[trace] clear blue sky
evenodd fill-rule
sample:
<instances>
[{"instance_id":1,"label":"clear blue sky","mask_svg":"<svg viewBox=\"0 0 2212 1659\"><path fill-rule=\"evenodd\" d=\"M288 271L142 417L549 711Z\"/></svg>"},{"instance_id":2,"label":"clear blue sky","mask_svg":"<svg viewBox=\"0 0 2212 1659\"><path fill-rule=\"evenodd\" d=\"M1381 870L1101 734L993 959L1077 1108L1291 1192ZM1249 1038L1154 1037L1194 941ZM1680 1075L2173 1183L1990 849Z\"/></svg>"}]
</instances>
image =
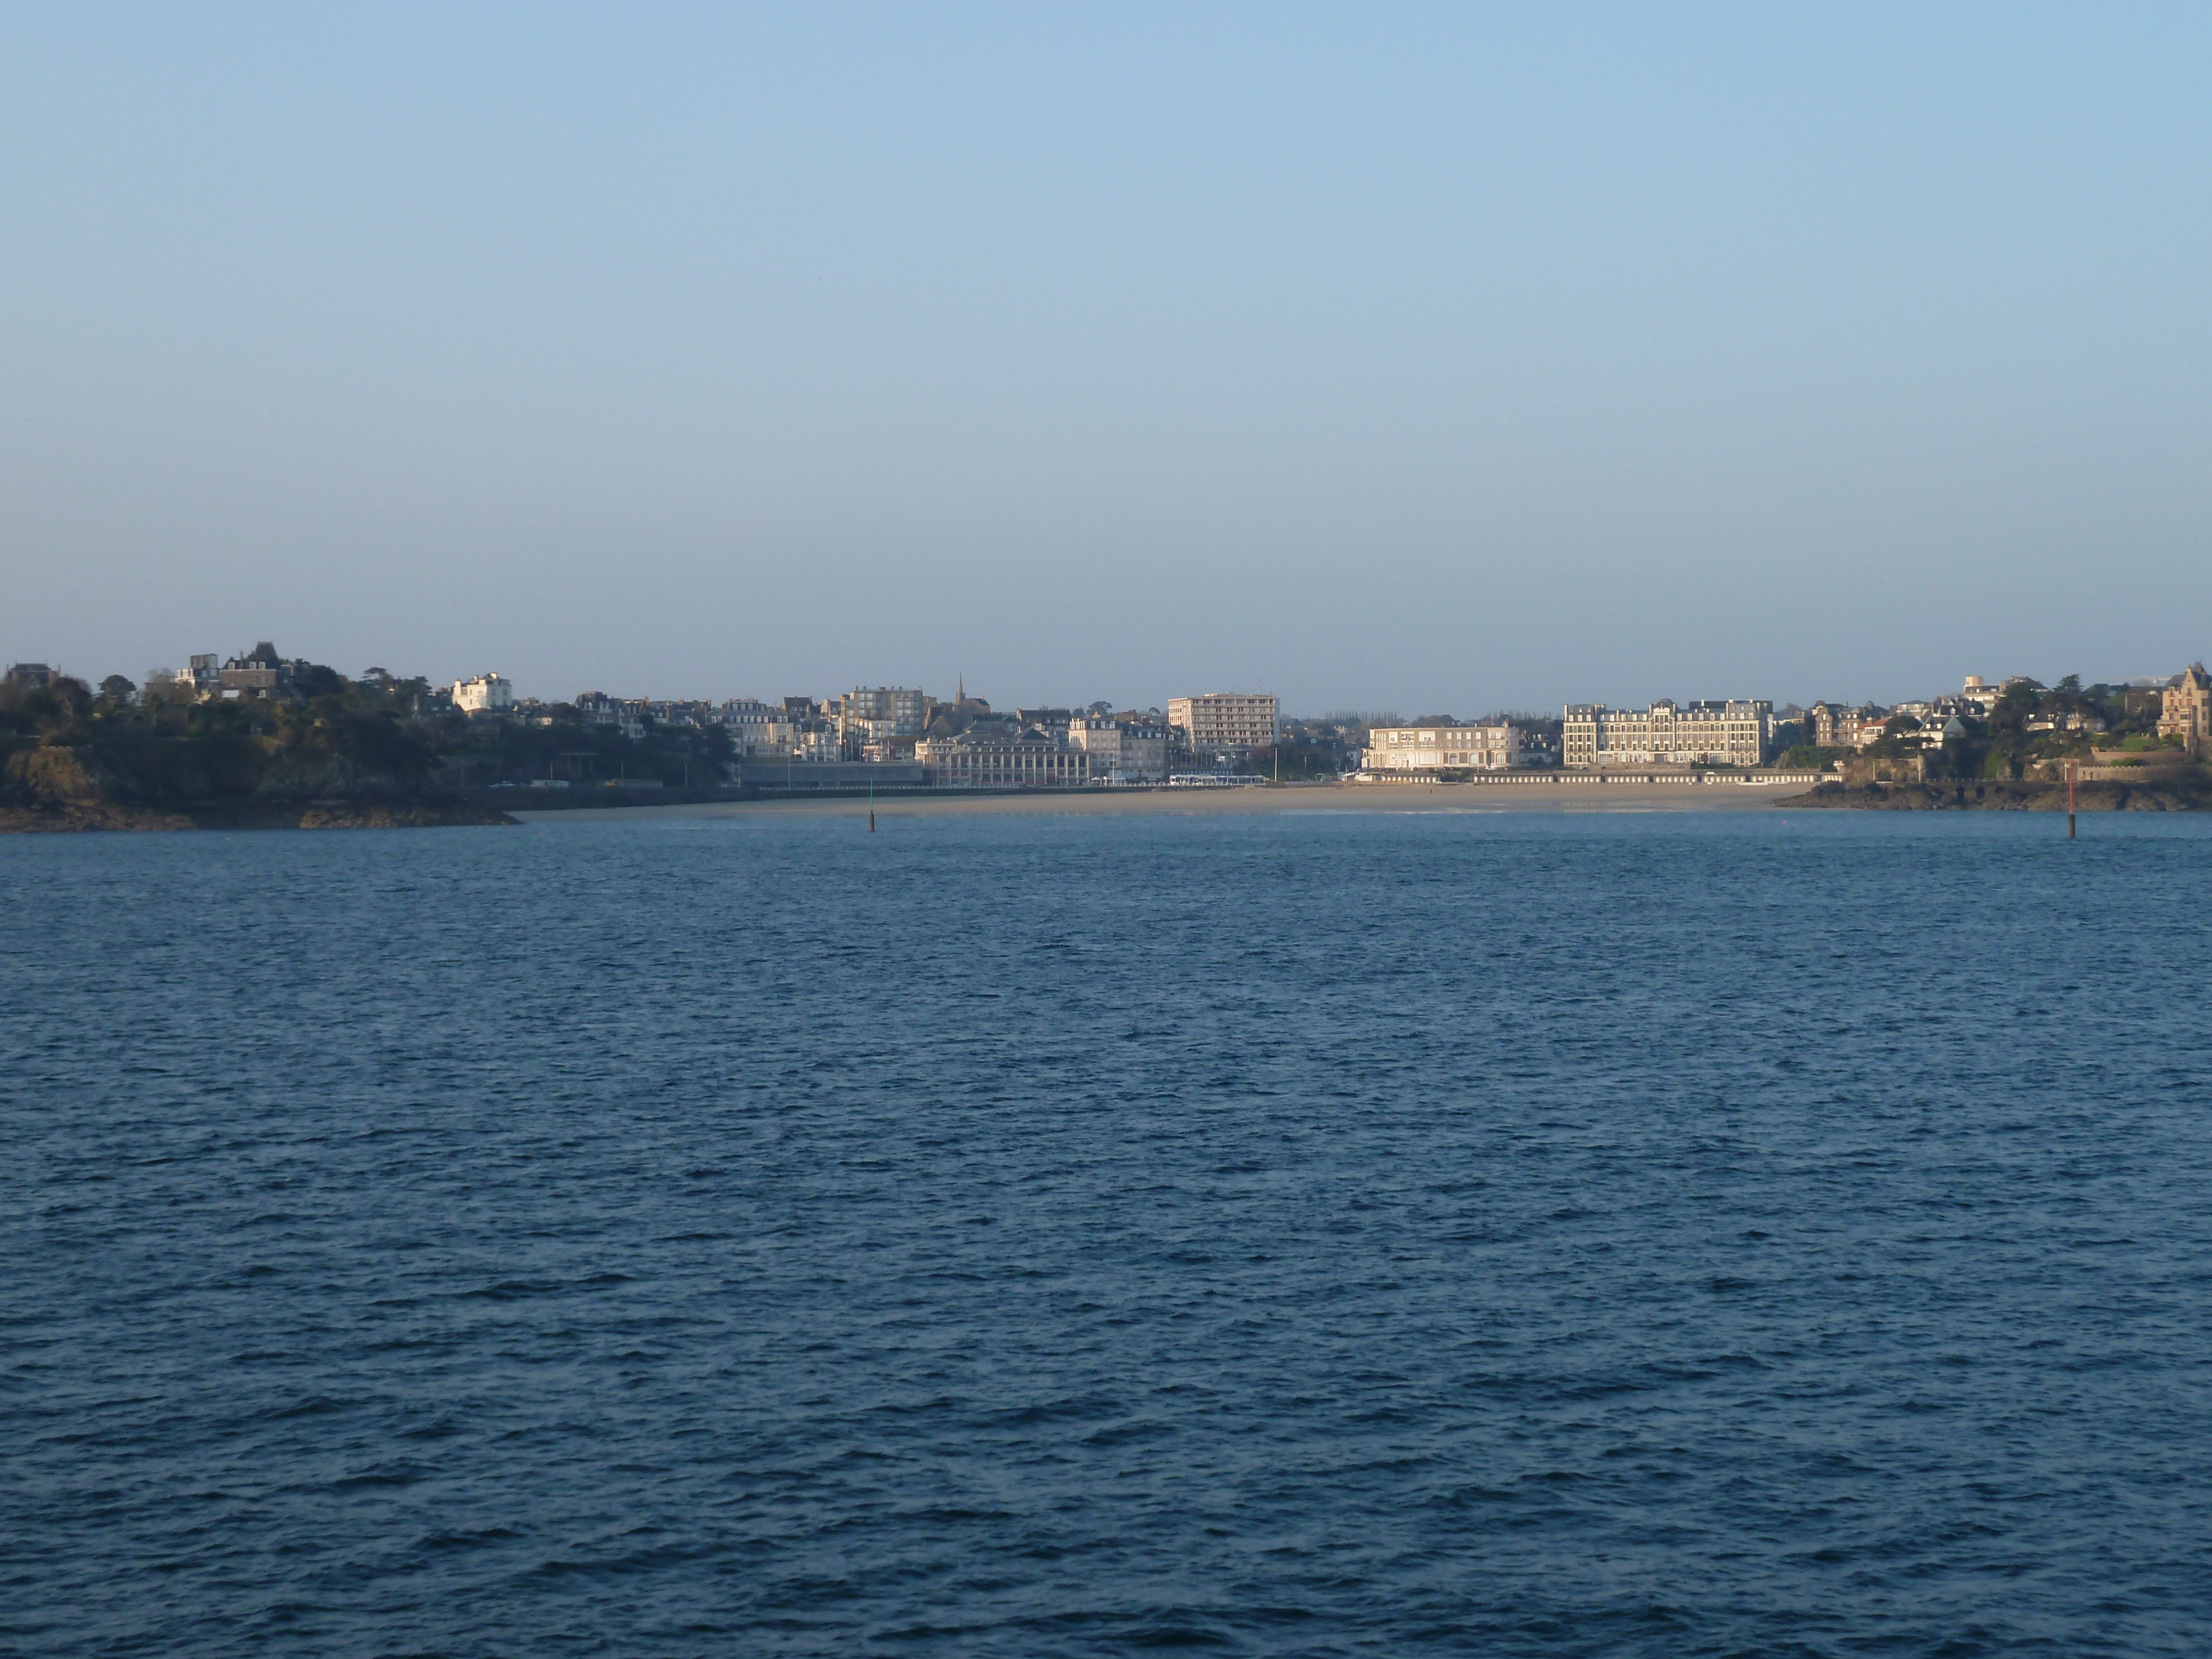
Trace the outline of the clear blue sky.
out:
<instances>
[{"instance_id":1,"label":"clear blue sky","mask_svg":"<svg viewBox=\"0 0 2212 1659\"><path fill-rule=\"evenodd\" d=\"M816 695L862 682L969 686L1006 703L1266 685L1300 712L1352 705L1425 711L1732 695L1888 698L1955 687L1960 674L2161 673L2212 649L2212 7L1111 5L982 7L26 6L0 14L0 655L126 673L264 638L346 671L507 672L524 694Z\"/></svg>"}]
</instances>

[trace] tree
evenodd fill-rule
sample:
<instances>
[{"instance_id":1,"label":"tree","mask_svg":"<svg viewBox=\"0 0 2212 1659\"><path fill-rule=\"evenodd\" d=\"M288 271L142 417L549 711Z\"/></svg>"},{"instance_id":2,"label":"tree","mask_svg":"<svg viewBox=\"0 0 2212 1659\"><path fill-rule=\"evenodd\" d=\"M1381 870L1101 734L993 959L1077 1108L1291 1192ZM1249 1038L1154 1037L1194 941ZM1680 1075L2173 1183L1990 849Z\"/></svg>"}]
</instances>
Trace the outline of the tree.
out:
<instances>
[{"instance_id":1,"label":"tree","mask_svg":"<svg viewBox=\"0 0 2212 1659\"><path fill-rule=\"evenodd\" d=\"M100 682L99 690L99 705L106 709L118 710L130 707L135 700L137 688L130 679L119 674L110 674Z\"/></svg>"},{"instance_id":2,"label":"tree","mask_svg":"<svg viewBox=\"0 0 2212 1659\"><path fill-rule=\"evenodd\" d=\"M311 700L318 697L343 696L349 687L343 677L330 667L316 664L302 664L295 672L292 678L294 690Z\"/></svg>"},{"instance_id":3,"label":"tree","mask_svg":"<svg viewBox=\"0 0 2212 1659\"><path fill-rule=\"evenodd\" d=\"M2023 681L2007 687L1996 701L1991 717L1992 725L2001 729L2018 730L2023 727L2027 720L2039 709L2042 701L2042 688L2033 681Z\"/></svg>"}]
</instances>

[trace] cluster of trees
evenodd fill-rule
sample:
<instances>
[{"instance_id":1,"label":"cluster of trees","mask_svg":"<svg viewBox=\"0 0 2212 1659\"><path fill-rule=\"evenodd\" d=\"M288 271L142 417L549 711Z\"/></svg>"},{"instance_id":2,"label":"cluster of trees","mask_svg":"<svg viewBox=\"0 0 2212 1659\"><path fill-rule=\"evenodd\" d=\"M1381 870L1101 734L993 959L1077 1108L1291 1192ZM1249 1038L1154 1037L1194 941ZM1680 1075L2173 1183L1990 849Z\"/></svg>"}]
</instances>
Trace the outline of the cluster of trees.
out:
<instances>
[{"instance_id":1,"label":"cluster of trees","mask_svg":"<svg viewBox=\"0 0 2212 1659\"><path fill-rule=\"evenodd\" d=\"M450 770L472 787L563 780L580 787L624 781L656 783L676 788L720 786L736 752L728 728L718 724L704 726L646 721L643 735L633 740L618 727L589 721L572 703L538 705L520 718L491 720L449 711L426 723Z\"/></svg>"},{"instance_id":2,"label":"cluster of trees","mask_svg":"<svg viewBox=\"0 0 2212 1659\"><path fill-rule=\"evenodd\" d=\"M1963 733L1948 737L1939 747L1926 744L1922 721L1910 714L1897 714L1886 722L1883 735L1861 751L1797 744L1784 755L1783 764L1821 766L1855 752L1878 758L1921 754L1930 779L2019 780L2033 763L2070 757L2087 758L2092 751L2092 725L2101 727L2105 745L2122 739L2142 748L2157 743L2158 700L2124 687L2082 684L2078 675L2069 675L2051 687L2027 679L2006 687L1984 719L1961 717ZM2088 724L2070 729L2029 730L2030 721L2063 720L2080 715Z\"/></svg>"},{"instance_id":3,"label":"cluster of trees","mask_svg":"<svg viewBox=\"0 0 2212 1659\"><path fill-rule=\"evenodd\" d=\"M371 705L335 672L322 668L301 678L295 696L280 701L185 702L166 686L144 696L125 676L109 676L95 690L76 679L59 676L46 685L0 685L0 787L12 800L88 793L129 801L205 801L253 794L310 793L364 788L404 793L419 787L438 763L434 744L392 713Z\"/></svg>"},{"instance_id":4,"label":"cluster of trees","mask_svg":"<svg viewBox=\"0 0 2212 1659\"><path fill-rule=\"evenodd\" d=\"M1330 778L1357 763L1364 741L1364 729L1354 736L1331 723L1284 720L1275 745L1254 750L1241 770L1288 781Z\"/></svg>"},{"instance_id":5,"label":"cluster of trees","mask_svg":"<svg viewBox=\"0 0 2212 1659\"><path fill-rule=\"evenodd\" d=\"M289 695L266 699L192 701L188 690L167 682L141 689L122 675L109 676L96 688L64 676L42 685L0 684L0 801L20 805L83 796L155 805L217 802L242 797L413 796L435 786L487 786L560 776L584 785L610 781L654 781L673 787L719 785L732 749L726 729L649 726L642 739L586 720L572 705L552 705L521 720L475 720L429 698L423 681L373 678L356 682L321 665L304 665L292 672Z\"/></svg>"}]
</instances>

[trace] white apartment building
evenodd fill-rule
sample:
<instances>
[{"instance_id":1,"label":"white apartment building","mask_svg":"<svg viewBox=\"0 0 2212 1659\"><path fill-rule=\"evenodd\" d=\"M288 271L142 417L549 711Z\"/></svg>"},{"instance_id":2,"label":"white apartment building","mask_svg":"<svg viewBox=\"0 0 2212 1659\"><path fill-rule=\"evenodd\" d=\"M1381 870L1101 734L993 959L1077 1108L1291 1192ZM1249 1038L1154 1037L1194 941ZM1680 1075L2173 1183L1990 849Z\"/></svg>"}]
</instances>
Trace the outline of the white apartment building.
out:
<instances>
[{"instance_id":1,"label":"white apartment building","mask_svg":"<svg viewBox=\"0 0 2212 1659\"><path fill-rule=\"evenodd\" d=\"M1152 781L1164 780L1168 773L1168 727L1148 721L1121 722L1102 715L1079 715L1071 718L1067 733L1068 744L1090 755L1090 775L1114 781Z\"/></svg>"},{"instance_id":2,"label":"white apartment building","mask_svg":"<svg viewBox=\"0 0 2212 1659\"><path fill-rule=\"evenodd\" d=\"M511 683L495 672L487 672L454 684L451 693L454 708L466 713L501 712L512 708L514 702Z\"/></svg>"},{"instance_id":3,"label":"white apartment building","mask_svg":"<svg viewBox=\"0 0 2212 1659\"><path fill-rule=\"evenodd\" d=\"M1984 718L1992 714L2003 695L2015 686L2030 684L2027 676L2009 676L2000 682L1991 682L1978 675L1965 676L1964 685L1958 696L1960 702L1974 705L1977 712Z\"/></svg>"},{"instance_id":4,"label":"white apartment building","mask_svg":"<svg viewBox=\"0 0 2212 1659\"><path fill-rule=\"evenodd\" d=\"M735 750L741 756L751 756L775 744L776 738L772 735L786 719L782 708L755 699L728 699L716 711L716 719L728 729Z\"/></svg>"},{"instance_id":5,"label":"white apartment building","mask_svg":"<svg viewBox=\"0 0 2212 1659\"><path fill-rule=\"evenodd\" d=\"M1601 705L1570 705L1565 709L1561 763L1567 768L1632 765L1725 763L1753 768L1764 762L1771 735L1771 701L1694 702L1684 706L1663 699L1641 710L1612 710Z\"/></svg>"},{"instance_id":6,"label":"white apartment building","mask_svg":"<svg viewBox=\"0 0 2212 1659\"><path fill-rule=\"evenodd\" d=\"M840 700L839 713L848 735L878 738L919 735L924 728L926 694L918 688L857 688Z\"/></svg>"},{"instance_id":7,"label":"white apartment building","mask_svg":"<svg viewBox=\"0 0 2212 1659\"><path fill-rule=\"evenodd\" d=\"M1168 708L1168 724L1182 731L1194 755L1204 758L1274 745L1279 729L1278 698L1271 693L1215 693L1170 699Z\"/></svg>"},{"instance_id":8,"label":"white apartment building","mask_svg":"<svg viewBox=\"0 0 2212 1659\"><path fill-rule=\"evenodd\" d=\"M1443 769L1506 769L1525 763L1525 736L1520 728L1509 725L1474 726L1453 725L1371 728L1363 763L1367 770L1376 772L1422 772Z\"/></svg>"},{"instance_id":9,"label":"white apartment building","mask_svg":"<svg viewBox=\"0 0 2212 1659\"><path fill-rule=\"evenodd\" d=\"M836 761L847 758L845 744L832 724L827 721L800 720L785 711L777 711L766 725L748 728L747 758L766 760Z\"/></svg>"}]
</instances>

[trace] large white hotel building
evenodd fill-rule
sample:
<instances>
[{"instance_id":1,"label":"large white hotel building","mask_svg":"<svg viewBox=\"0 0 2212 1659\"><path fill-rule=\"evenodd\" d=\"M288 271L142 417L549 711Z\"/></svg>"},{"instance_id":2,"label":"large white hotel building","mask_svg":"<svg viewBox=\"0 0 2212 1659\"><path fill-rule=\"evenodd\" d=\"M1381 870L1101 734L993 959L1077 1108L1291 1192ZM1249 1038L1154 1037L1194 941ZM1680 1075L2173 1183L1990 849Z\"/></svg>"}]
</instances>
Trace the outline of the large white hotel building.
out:
<instances>
[{"instance_id":1,"label":"large white hotel building","mask_svg":"<svg viewBox=\"0 0 2212 1659\"><path fill-rule=\"evenodd\" d=\"M1642 710L1612 710L1601 705L1570 705L1565 709L1561 761L1565 768L1597 768L1627 765L1721 763L1754 768L1765 761L1771 736L1771 702L1765 701L1694 702L1682 706L1662 699Z\"/></svg>"},{"instance_id":2,"label":"large white hotel building","mask_svg":"<svg viewBox=\"0 0 2212 1659\"><path fill-rule=\"evenodd\" d=\"M1503 724L1376 727L1370 730L1364 761L1365 769L1374 772L1425 772L1440 769L1508 769L1524 763L1524 734L1516 726Z\"/></svg>"}]
</instances>

